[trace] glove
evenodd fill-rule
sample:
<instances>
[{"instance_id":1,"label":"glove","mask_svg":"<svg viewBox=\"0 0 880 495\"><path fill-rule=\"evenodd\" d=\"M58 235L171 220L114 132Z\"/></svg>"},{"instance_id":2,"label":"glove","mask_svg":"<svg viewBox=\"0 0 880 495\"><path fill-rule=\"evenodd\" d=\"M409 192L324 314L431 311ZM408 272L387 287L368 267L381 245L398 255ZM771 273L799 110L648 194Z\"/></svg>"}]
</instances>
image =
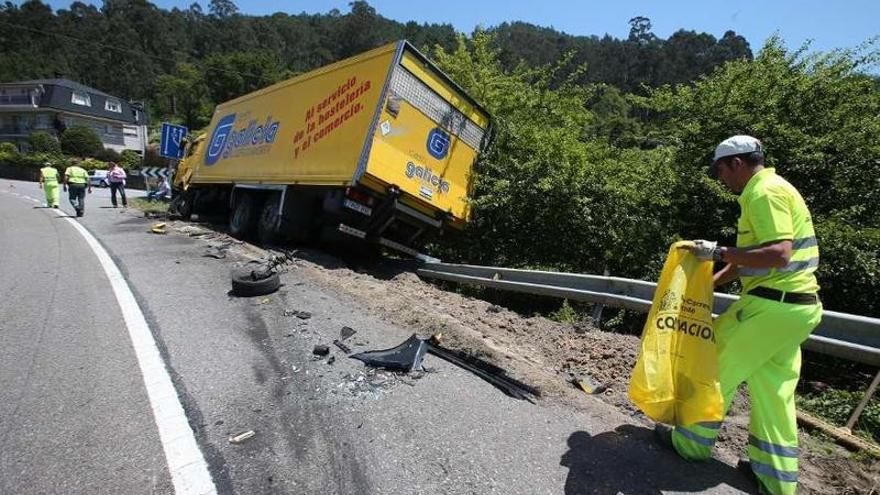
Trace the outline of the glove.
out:
<instances>
[{"instance_id":1,"label":"glove","mask_svg":"<svg viewBox=\"0 0 880 495\"><path fill-rule=\"evenodd\" d=\"M706 261L712 261L715 259L714 254L717 246L717 242L704 240L695 240L692 252L699 260Z\"/></svg>"}]
</instances>

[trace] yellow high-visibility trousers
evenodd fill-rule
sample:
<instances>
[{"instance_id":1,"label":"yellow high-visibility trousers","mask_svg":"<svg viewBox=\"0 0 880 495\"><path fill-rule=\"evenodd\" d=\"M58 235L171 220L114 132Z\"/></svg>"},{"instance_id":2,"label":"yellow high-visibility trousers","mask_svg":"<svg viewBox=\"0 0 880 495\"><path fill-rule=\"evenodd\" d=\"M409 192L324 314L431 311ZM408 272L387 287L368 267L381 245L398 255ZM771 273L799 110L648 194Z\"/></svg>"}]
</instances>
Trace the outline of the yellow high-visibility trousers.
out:
<instances>
[{"instance_id":1,"label":"yellow high-visibility trousers","mask_svg":"<svg viewBox=\"0 0 880 495\"><path fill-rule=\"evenodd\" d=\"M737 388L742 382L746 382L750 399L750 434L748 452L751 466L764 492L774 495L795 495L798 473L798 444L796 414L794 395L800 372L801 362L800 345L820 322L822 313L821 304L803 305L777 302L746 294L715 321L719 368L719 381L724 398L726 411ZM683 457L690 460L708 460L721 425L720 421L676 426L672 436L674 448Z\"/></svg>"},{"instance_id":2,"label":"yellow high-visibility trousers","mask_svg":"<svg viewBox=\"0 0 880 495\"><path fill-rule=\"evenodd\" d=\"M52 207L58 207L60 204L60 193L59 188L57 183L55 184L45 184L43 185L46 201L47 206Z\"/></svg>"}]
</instances>

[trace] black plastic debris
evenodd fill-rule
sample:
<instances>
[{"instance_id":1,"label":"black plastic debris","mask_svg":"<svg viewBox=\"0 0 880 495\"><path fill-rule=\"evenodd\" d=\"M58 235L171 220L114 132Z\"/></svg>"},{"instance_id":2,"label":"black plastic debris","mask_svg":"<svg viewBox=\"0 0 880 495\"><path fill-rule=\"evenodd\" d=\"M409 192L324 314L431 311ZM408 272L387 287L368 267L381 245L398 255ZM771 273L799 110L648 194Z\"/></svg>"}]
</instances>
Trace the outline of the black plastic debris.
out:
<instances>
[{"instance_id":1,"label":"black plastic debris","mask_svg":"<svg viewBox=\"0 0 880 495\"><path fill-rule=\"evenodd\" d=\"M333 341L334 346L335 345L346 354L350 354L352 349L347 346L347 345L340 341L340 340L337 339Z\"/></svg>"},{"instance_id":2,"label":"black plastic debris","mask_svg":"<svg viewBox=\"0 0 880 495\"><path fill-rule=\"evenodd\" d=\"M330 353L329 352L329 348L327 345L319 344L320 345L315 345L313 349L313 354L320 356L325 356Z\"/></svg>"},{"instance_id":3,"label":"black plastic debris","mask_svg":"<svg viewBox=\"0 0 880 495\"><path fill-rule=\"evenodd\" d=\"M310 312L297 310L284 310L283 315L286 317L294 316L300 319L305 320L309 319L313 316Z\"/></svg>"},{"instance_id":4,"label":"black plastic debris","mask_svg":"<svg viewBox=\"0 0 880 495\"><path fill-rule=\"evenodd\" d=\"M340 341L344 341L351 337L352 336L357 333L355 330L347 326L343 326L340 331Z\"/></svg>"},{"instance_id":5,"label":"black plastic debris","mask_svg":"<svg viewBox=\"0 0 880 495\"><path fill-rule=\"evenodd\" d=\"M428 343L428 352L436 356L471 372L490 383L510 397L535 403L535 398L540 396L539 390L508 376L506 370L473 356L441 347L438 340L432 338Z\"/></svg>"},{"instance_id":6,"label":"black plastic debris","mask_svg":"<svg viewBox=\"0 0 880 495\"><path fill-rule=\"evenodd\" d=\"M391 370L411 371L420 370L423 359L428 347L427 341L414 334L398 346L389 349L363 352L349 356L351 358L360 360L369 366ZM341 343L334 342L337 346Z\"/></svg>"}]
</instances>

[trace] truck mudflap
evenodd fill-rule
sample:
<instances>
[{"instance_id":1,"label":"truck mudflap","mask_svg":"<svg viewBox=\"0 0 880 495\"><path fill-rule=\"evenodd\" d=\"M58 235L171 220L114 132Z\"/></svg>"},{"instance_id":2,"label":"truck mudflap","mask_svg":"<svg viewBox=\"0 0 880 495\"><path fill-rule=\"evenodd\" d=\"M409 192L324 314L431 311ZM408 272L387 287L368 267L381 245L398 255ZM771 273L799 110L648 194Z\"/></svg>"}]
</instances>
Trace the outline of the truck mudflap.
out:
<instances>
[{"instance_id":1,"label":"truck mudflap","mask_svg":"<svg viewBox=\"0 0 880 495\"><path fill-rule=\"evenodd\" d=\"M430 256L395 241L382 237L374 238L374 241L381 245L408 255L423 262L430 263L440 262L441 260ZM341 222L337 228L338 231L358 238L364 240L369 240L366 232L347 225Z\"/></svg>"}]
</instances>

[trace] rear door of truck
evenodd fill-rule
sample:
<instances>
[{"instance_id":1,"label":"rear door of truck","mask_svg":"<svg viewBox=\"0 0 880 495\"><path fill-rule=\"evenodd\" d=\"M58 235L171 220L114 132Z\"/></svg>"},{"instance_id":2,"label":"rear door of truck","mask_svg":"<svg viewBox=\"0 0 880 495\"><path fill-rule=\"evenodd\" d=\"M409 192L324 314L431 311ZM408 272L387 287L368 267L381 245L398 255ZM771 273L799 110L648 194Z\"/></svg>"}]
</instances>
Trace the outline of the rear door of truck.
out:
<instances>
[{"instance_id":1,"label":"rear door of truck","mask_svg":"<svg viewBox=\"0 0 880 495\"><path fill-rule=\"evenodd\" d=\"M364 172L360 179L360 183L377 183L381 187L396 185L403 193L400 200L436 219L443 211L454 226L459 226L467 220L469 209L467 199L471 187L473 166L484 141L489 125L489 115L459 87L409 44L404 42L399 55L390 70L388 85L378 118Z\"/></svg>"}]
</instances>

